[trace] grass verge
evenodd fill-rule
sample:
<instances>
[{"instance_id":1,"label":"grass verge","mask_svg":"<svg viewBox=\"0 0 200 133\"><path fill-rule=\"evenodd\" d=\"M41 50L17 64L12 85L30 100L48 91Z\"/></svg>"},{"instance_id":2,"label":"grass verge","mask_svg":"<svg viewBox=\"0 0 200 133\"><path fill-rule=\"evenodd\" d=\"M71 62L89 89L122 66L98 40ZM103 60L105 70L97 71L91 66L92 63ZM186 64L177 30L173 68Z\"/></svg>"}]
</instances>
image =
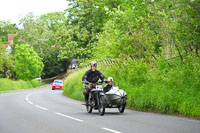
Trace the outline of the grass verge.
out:
<instances>
[{"instance_id":1,"label":"grass verge","mask_svg":"<svg viewBox=\"0 0 200 133\"><path fill-rule=\"evenodd\" d=\"M15 81L5 78L0 78L0 92L5 92L9 91L16 90L26 89L33 88L43 85L45 85L45 83L40 83L39 81L35 80L27 81L19 80Z\"/></svg>"}]
</instances>

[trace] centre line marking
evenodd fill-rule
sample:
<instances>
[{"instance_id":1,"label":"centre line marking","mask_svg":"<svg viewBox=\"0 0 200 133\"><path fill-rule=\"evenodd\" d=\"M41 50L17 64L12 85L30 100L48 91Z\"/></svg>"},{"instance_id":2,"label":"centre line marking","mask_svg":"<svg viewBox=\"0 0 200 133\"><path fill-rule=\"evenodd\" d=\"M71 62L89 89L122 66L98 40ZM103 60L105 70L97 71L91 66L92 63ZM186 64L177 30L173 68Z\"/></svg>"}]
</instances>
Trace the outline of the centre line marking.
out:
<instances>
[{"instance_id":1,"label":"centre line marking","mask_svg":"<svg viewBox=\"0 0 200 133\"><path fill-rule=\"evenodd\" d=\"M34 104L30 101L28 101L29 104Z\"/></svg>"},{"instance_id":2,"label":"centre line marking","mask_svg":"<svg viewBox=\"0 0 200 133\"><path fill-rule=\"evenodd\" d=\"M115 133L123 133L118 131L117 131L107 128L102 128L102 129Z\"/></svg>"},{"instance_id":3,"label":"centre line marking","mask_svg":"<svg viewBox=\"0 0 200 133\"><path fill-rule=\"evenodd\" d=\"M56 112L57 115L63 116L67 118L75 120L81 122L83 122L83 120L79 119L69 116Z\"/></svg>"},{"instance_id":4,"label":"centre line marking","mask_svg":"<svg viewBox=\"0 0 200 133\"><path fill-rule=\"evenodd\" d=\"M34 105L37 107L44 110L48 110L48 109L40 106L38 105Z\"/></svg>"}]
</instances>

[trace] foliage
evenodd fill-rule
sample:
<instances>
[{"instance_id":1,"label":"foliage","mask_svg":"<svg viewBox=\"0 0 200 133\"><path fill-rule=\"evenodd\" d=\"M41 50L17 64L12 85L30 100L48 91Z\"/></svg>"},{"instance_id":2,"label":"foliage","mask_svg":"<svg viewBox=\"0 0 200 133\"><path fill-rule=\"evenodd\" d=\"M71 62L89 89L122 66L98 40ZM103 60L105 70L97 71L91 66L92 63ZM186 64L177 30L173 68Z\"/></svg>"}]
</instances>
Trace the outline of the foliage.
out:
<instances>
[{"instance_id":1,"label":"foliage","mask_svg":"<svg viewBox=\"0 0 200 133\"><path fill-rule=\"evenodd\" d=\"M49 48L56 43L55 39L55 35L57 31L58 28L63 25L63 21L65 20L65 17L63 12L53 12L55 13L50 13L39 16L41 17L36 17L31 13L30 13L26 16L20 20L20 24L24 25L23 26L23 29L20 34L23 36L23 41L20 43L29 43L39 55L43 54L43 50L44 52L46 48Z\"/></svg>"},{"instance_id":2,"label":"foliage","mask_svg":"<svg viewBox=\"0 0 200 133\"><path fill-rule=\"evenodd\" d=\"M14 72L15 66L12 64L14 64L14 60L12 55L8 53L7 52L4 47L0 45L0 77L6 77L13 78L14 76Z\"/></svg>"},{"instance_id":3,"label":"foliage","mask_svg":"<svg viewBox=\"0 0 200 133\"><path fill-rule=\"evenodd\" d=\"M57 43L62 45L61 46L63 47L60 52L59 57L62 61L63 59L82 58L87 58L91 55L89 55L91 47L91 43L95 41L95 35L96 31L93 20L93 14L91 13L92 9L92 5L93 1L90 1L82 0L80 1L68 1L70 2L69 7L70 8L66 9L67 19L65 22L65 26L60 28L61 29L60 31L62 32L57 32ZM69 50L70 48L70 52L69 54Z\"/></svg>"},{"instance_id":4,"label":"foliage","mask_svg":"<svg viewBox=\"0 0 200 133\"><path fill-rule=\"evenodd\" d=\"M112 1L105 0L107 1L95 0L68 0L69 4L69 8L67 9L66 10L67 18L65 22L65 26L60 28L61 32L57 32L58 45L59 44L64 47L60 52L59 57L61 59L77 58L81 61L79 62L84 62L88 59L92 58L91 52L92 46L93 48L93 43L97 42L97 38L96 35L101 32L105 22L106 22L109 17L106 13L104 6L108 6L109 9L113 7L115 7L121 2L115 1L115 2L111 0ZM69 54L69 49L71 50L70 53L75 53L73 54Z\"/></svg>"},{"instance_id":5,"label":"foliage","mask_svg":"<svg viewBox=\"0 0 200 133\"><path fill-rule=\"evenodd\" d=\"M23 25L23 29L24 28L20 33L23 37L23 39L21 43L19 44L25 44L27 43L31 45L37 53L42 54L43 50L44 49L46 48L49 42L49 38L51 37L51 32L47 31L49 30L44 27L41 27L38 21L39 21L38 18L37 18L30 13L31 14L29 14L20 20L20 24Z\"/></svg>"},{"instance_id":6,"label":"foliage","mask_svg":"<svg viewBox=\"0 0 200 133\"><path fill-rule=\"evenodd\" d=\"M34 50L34 49L27 44L22 44L20 45L16 45L15 50L15 63L16 67L15 68L16 74L19 79L27 80L31 80L32 79L40 76L43 69L44 65L41 60L37 53Z\"/></svg>"},{"instance_id":7,"label":"foliage","mask_svg":"<svg viewBox=\"0 0 200 133\"><path fill-rule=\"evenodd\" d=\"M171 1L173 0L165 1L144 1L139 0L134 2L128 1L123 3L119 8L112 10L107 10L107 14L109 14L110 18L105 25L102 33L98 37L99 41L94 45L94 51L99 51L95 54L96 58L120 58L124 59L128 57L139 58L145 58L154 57L154 59L156 55L162 55L168 59L173 57L178 56L182 59L185 57L182 57L192 51L196 51L197 56L199 53L199 37L200 31L199 24L199 12L196 8L200 5L198 2L192 2L188 0L182 1L183 0ZM102 52L107 53L102 57Z\"/></svg>"},{"instance_id":8,"label":"foliage","mask_svg":"<svg viewBox=\"0 0 200 133\"><path fill-rule=\"evenodd\" d=\"M22 44L23 40L20 39L20 36L22 39L22 30L18 30L18 32L16 34L13 38L13 45L14 43L13 49L15 45L16 44Z\"/></svg>"},{"instance_id":9,"label":"foliage","mask_svg":"<svg viewBox=\"0 0 200 133\"><path fill-rule=\"evenodd\" d=\"M59 49L57 48L49 48L42 52L44 53L41 55L43 63L44 63L44 67L41 77L44 78L50 78L55 76L61 73L67 72L66 71L67 67L69 66L69 62L65 61L67 60L62 61L58 60Z\"/></svg>"},{"instance_id":10,"label":"foliage","mask_svg":"<svg viewBox=\"0 0 200 133\"><path fill-rule=\"evenodd\" d=\"M7 42L8 40L8 34L15 34L16 33L18 29L16 25L17 24L12 24L8 21L1 21L0 19L0 39L1 41L0 42L3 44L2 42Z\"/></svg>"},{"instance_id":11,"label":"foliage","mask_svg":"<svg viewBox=\"0 0 200 133\"><path fill-rule=\"evenodd\" d=\"M10 42L6 41L2 41L4 42L0 41L0 44L10 44Z\"/></svg>"},{"instance_id":12,"label":"foliage","mask_svg":"<svg viewBox=\"0 0 200 133\"><path fill-rule=\"evenodd\" d=\"M44 65L45 65L42 73L42 77L45 78L49 78L60 74L66 72L67 65L69 64L70 60L71 59L68 60L64 59L60 60L57 58L60 50L57 48L60 48L61 44L63 44L58 41L57 34L63 33L61 32L64 28L64 23L66 18L64 12L52 12L54 13L50 13L39 16L41 17L36 17L32 14L31 13L26 16L21 20L21 24L23 24L24 29L20 32L19 32L18 36L22 35L23 36L23 40L21 42L17 41L14 44L29 43L40 56L43 60Z\"/></svg>"},{"instance_id":13,"label":"foliage","mask_svg":"<svg viewBox=\"0 0 200 133\"><path fill-rule=\"evenodd\" d=\"M59 53L58 58L60 58L62 60L66 60L71 61L74 57L75 59L75 57L80 59L81 58L87 57L88 51L86 51L86 49L80 47L77 43L78 42L72 41L70 42L69 42L64 46L61 48Z\"/></svg>"},{"instance_id":14,"label":"foliage","mask_svg":"<svg viewBox=\"0 0 200 133\"><path fill-rule=\"evenodd\" d=\"M78 71L80 72L77 72L70 74L64 82L63 91L64 95L66 95L75 99L79 100L83 100L83 89L84 87L82 83L82 77L87 69L85 68L80 70Z\"/></svg>"},{"instance_id":15,"label":"foliage","mask_svg":"<svg viewBox=\"0 0 200 133\"><path fill-rule=\"evenodd\" d=\"M0 93L2 92L6 92L14 90L18 90L25 89L33 88L43 85L45 85L45 83L40 83L39 81L35 80L28 81L18 80L16 81L5 78L0 78Z\"/></svg>"}]
</instances>

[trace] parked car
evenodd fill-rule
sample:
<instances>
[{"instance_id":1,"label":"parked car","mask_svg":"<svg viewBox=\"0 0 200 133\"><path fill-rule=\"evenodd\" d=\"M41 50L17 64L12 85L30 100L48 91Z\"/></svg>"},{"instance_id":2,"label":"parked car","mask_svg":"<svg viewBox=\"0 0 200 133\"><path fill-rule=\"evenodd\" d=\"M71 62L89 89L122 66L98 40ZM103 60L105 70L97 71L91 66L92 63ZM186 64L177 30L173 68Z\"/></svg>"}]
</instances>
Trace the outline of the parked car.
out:
<instances>
[{"instance_id":1,"label":"parked car","mask_svg":"<svg viewBox=\"0 0 200 133\"><path fill-rule=\"evenodd\" d=\"M63 89L63 84L64 84L63 80L57 79L53 81L52 86L52 90L59 89Z\"/></svg>"}]
</instances>

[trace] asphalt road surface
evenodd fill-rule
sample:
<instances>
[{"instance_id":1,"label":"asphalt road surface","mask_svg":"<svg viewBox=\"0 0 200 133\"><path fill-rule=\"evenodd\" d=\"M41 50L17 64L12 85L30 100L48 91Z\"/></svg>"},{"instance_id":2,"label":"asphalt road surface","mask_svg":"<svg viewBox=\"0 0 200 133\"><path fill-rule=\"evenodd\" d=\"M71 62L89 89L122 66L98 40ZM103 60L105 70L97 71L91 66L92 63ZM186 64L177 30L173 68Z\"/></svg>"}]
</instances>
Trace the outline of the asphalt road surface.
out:
<instances>
[{"instance_id":1,"label":"asphalt road surface","mask_svg":"<svg viewBox=\"0 0 200 133\"><path fill-rule=\"evenodd\" d=\"M157 114L153 113L149 113L127 110L123 114L119 114L118 109L106 109L106 112L104 116L100 116L96 110L91 114L87 113L85 106L81 105L82 102L71 99L67 97L62 95L62 90L51 90L51 85L47 85L38 89L26 90L14 92L4 93L0 94L0 133L200 133L200 121L177 117Z\"/></svg>"}]
</instances>

